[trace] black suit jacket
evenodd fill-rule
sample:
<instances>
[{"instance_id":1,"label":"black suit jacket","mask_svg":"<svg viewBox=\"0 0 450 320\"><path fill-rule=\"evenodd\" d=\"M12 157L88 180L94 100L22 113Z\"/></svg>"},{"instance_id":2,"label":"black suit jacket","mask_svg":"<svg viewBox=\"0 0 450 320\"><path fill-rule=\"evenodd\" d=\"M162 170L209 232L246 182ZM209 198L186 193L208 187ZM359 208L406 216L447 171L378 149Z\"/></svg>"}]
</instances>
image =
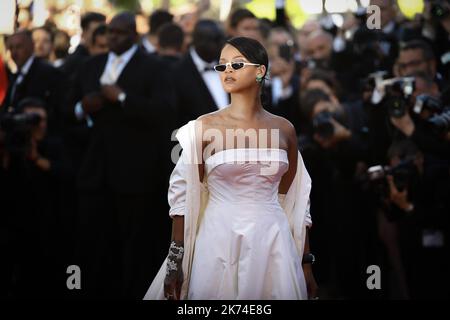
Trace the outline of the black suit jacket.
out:
<instances>
[{"instance_id":1,"label":"black suit jacket","mask_svg":"<svg viewBox=\"0 0 450 320\"><path fill-rule=\"evenodd\" d=\"M178 115L178 120L177 125L179 127L191 120L193 120L204 114L211 112L216 111L217 107L213 97L209 91L202 77L193 61L189 52L184 55L180 62L174 65L172 76L172 84L173 82L176 98L176 107Z\"/></svg>"},{"instance_id":2,"label":"black suit jacket","mask_svg":"<svg viewBox=\"0 0 450 320\"><path fill-rule=\"evenodd\" d=\"M67 57L64 62L59 68L66 76L69 80L72 85L75 80L76 74L80 67L85 61L89 59L90 54L87 48L83 45L79 45L74 52Z\"/></svg>"},{"instance_id":3,"label":"black suit jacket","mask_svg":"<svg viewBox=\"0 0 450 320\"><path fill-rule=\"evenodd\" d=\"M126 93L126 99L123 105L116 103L106 102L101 110L90 115L94 123L91 132L89 145L79 173L78 184L81 189L88 190L98 190L106 187L116 192L127 193L142 193L151 192L157 188L162 189L162 183L166 184L169 157L170 131L172 127L170 120L174 116L170 99L171 94L164 76L159 67L158 61L139 49L131 59L123 70L116 84ZM90 93L100 91L101 87L99 80L104 70L109 55L105 54L93 57L85 63L80 71L72 96L72 100L68 112L74 117L74 104Z\"/></svg>"},{"instance_id":4,"label":"black suit jacket","mask_svg":"<svg viewBox=\"0 0 450 320\"><path fill-rule=\"evenodd\" d=\"M16 76L8 72L9 82L8 91L1 110L5 112L9 111L16 112L19 102L23 99L29 97L41 98L46 104L48 115L48 122L50 133L61 130L62 112L64 95L67 94L67 83L62 73L58 70L46 62L36 57L20 85L17 85L15 95L11 99L11 90L16 80Z\"/></svg>"}]
</instances>

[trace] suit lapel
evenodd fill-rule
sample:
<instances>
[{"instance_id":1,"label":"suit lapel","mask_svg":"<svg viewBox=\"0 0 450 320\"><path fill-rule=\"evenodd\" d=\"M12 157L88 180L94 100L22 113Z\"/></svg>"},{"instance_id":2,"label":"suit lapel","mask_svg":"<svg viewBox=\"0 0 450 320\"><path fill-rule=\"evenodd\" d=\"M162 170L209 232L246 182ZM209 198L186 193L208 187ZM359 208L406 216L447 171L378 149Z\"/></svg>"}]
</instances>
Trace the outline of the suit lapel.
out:
<instances>
[{"instance_id":1,"label":"suit lapel","mask_svg":"<svg viewBox=\"0 0 450 320\"><path fill-rule=\"evenodd\" d=\"M100 61L101 62L95 65L99 67L97 68L99 69L95 70L95 77L98 81L99 85L99 87L101 86L100 82L100 78L101 78L106 66L108 60L109 54L108 53L104 54Z\"/></svg>"},{"instance_id":2,"label":"suit lapel","mask_svg":"<svg viewBox=\"0 0 450 320\"><path fill-rule=\"evenodd\" d=\"M15 89L13 100L11 104L13 105L17 105L21 99L25 96L27 91L26 89L30 80L32 77L39 62L39 58L35 57L27 73L24 77L20 84L17 85ZM16 76L15 81L17 81L17 77Z\"/></svg>"},{"instance_id":3,"label":"suit lapel","mask_svg":"<svg viewBox=\"0 0 450 320\"><path fill-rule=\"evenodd\" d=\"M143 49L138 48L138 49L133 55L124 68L119 76L117 80L117 84L121 87L123 88L122 84L123 85L129 77L128 78L128 74L133 72L134 68L133 67L139 60L139 58L142 53L141 50Z\"/></svg>"}]
</instances>

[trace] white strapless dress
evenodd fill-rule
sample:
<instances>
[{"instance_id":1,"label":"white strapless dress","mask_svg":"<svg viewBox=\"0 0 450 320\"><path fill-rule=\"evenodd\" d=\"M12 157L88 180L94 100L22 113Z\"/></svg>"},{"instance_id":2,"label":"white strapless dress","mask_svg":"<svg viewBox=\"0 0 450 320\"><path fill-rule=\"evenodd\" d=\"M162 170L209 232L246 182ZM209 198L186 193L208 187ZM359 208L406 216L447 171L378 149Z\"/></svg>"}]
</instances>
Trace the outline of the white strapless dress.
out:
<instances>
[{"instance_id":1,"label":"white strapless dress","mask_svg":"<svg viewBox=\"0 0 450 320\"><path fill-rule=\"evenodd\" d=\"M296 249L286 216L279 202L278 188L282 176L288 169L289 164L286 151L281 149L228 149L216 153L205 161L205 171L209 193L209 200L199 227L195 245L194 255L188 295L188 299L301 299L301 292L306 292L301 260Z\"/></svg>"}]
</instances>

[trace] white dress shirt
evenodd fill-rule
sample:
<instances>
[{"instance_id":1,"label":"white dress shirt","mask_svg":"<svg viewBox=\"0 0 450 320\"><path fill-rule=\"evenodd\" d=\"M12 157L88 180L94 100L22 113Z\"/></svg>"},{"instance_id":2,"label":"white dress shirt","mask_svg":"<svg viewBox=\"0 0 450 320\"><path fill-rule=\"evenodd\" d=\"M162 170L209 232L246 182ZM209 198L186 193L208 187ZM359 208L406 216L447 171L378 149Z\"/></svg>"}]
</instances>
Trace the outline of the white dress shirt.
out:
<instances>
[{"instance_id":1,"label":"white dress shirt","mask_svg":"<svg viewBox=\"0 0 450 320\"><path fill-rule=\"evenodd\" d=\"M205 68L212 68L215 64L209 64L201 59L193 47L190 50L190 54L193 60L193 61L202 77L204 82L212 96L218 108L221 109L225 107L229 104L228 94L224 90L218 73L212 69L212 70L205 71Z\"/></svg>"},{"instance_id":2,"label":"white dress shirt","mask_svg":"<svg viewBox=\"0 0 450 320\"><path fill-rule=\"evenodd\" d=\"M119 56L112 52L109 52L108 57L107 63L106 63L104 71L100 79L100 83L103 85L111 84L115 84L120 76L120 75L139 47L136 44Z\"/></svg>"},{"instance_id":3,"label":"white dress shirt","mask_svg":"<svg viewBox=\"0 0 450 320\"><path fill-rule=\"evenodd\" d=\"M155 53L156 51L156 49L154 45L150 42L146 36L144 36L142 42L143 47L145 48L148 53Z\"/></svg>"}]
</instances>

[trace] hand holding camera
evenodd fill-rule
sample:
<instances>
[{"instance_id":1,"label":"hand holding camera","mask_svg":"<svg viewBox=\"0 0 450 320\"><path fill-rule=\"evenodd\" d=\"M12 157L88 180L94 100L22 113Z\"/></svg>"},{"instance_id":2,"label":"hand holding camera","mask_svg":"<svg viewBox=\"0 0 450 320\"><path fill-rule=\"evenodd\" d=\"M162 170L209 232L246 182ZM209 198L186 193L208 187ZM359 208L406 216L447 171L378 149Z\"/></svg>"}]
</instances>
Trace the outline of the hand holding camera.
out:
<instances>
[{"instance_id":1,"label":"hand holding camera","mask_svg":"<svg viewBox=\"0 0 450 320\"><path fill-rule=\"evenodd\" d=\"M408 194L407 189L405 189L401 191L399 191L394 182L394 179L392 175L388 175L386 178L388 183L390 193L389 194L389 198L392 204L396 205L397 207L406 212L411 212L414 208L413 204L408 200Z\"/></svg>"},{"instance_id":2,"label":"hand holding camera","mask_svg":"<svg viewBox=\"0 0 450 320\"><path fill-rule=\"evenodd\" d=\"M314 140L320 144L322 148L327 149L331 148L335 146L340 142L350 139L351 135L351 131L342 125L331 116L331 114L323 112L314 118L313 122L314 128L315 126Z\"/></svg>"}]
</instances>

